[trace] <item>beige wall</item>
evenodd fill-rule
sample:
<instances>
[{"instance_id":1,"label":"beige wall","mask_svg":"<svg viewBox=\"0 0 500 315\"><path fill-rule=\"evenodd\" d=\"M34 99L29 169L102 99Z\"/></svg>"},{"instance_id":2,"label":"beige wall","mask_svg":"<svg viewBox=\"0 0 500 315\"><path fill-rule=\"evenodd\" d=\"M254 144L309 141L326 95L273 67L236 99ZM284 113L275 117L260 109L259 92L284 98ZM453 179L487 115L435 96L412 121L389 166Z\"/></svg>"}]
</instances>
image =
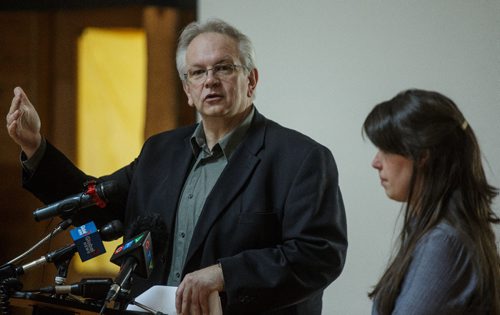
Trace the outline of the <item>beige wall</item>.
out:
<instances>
[{"instance_id":1,"label":"beige wall","mask_svg":"<svg viewBox=\"0 0 500 315\"><path fill-rule=\"evenodd\" d=\"M356 315L370 314L371 302L365 295L376 282L388 260L392 240L396 235L393 227L401 205L388 200L380 186L377 174L369 165L375 151L369 142L364 142L361 137L361 125L369 110L377 103L391 97L403 89L414 87L441 91L456 101L475 130L489 164L485 169L492 184L500 187L500 2L495 0L468 1L464 0L431 0L415 1L383 0L379 1L301 0L199 0L199 19L219 17L232 23L250 36L256 46L260 80L257 92L256 106L261 112L278 122L303 132L329 147L338 161L340 180L347 212L350 247L344 272L327 290L324 297L324 314ZM500 201L497 197L496 210L500 213Z\"/></svg>"}]
</instances>

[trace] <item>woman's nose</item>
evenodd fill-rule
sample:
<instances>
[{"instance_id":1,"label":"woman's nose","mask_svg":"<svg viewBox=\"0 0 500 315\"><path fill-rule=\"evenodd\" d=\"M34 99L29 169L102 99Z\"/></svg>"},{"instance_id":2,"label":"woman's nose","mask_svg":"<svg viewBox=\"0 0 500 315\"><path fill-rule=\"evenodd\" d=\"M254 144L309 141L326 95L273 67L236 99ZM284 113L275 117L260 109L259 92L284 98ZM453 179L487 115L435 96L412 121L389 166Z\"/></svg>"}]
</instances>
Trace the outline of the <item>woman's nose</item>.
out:
<instances>
[{"instance_id":1,"label":"woman's nose","mask_svg":"<svg viewBox=\"0 0 500 315\"><path fill-rule=\"evenodd\" d=\"M377 152L372 161L371 166L376 169L379 170L381 169L380 152Z\"/></svg>"}]
</instances>

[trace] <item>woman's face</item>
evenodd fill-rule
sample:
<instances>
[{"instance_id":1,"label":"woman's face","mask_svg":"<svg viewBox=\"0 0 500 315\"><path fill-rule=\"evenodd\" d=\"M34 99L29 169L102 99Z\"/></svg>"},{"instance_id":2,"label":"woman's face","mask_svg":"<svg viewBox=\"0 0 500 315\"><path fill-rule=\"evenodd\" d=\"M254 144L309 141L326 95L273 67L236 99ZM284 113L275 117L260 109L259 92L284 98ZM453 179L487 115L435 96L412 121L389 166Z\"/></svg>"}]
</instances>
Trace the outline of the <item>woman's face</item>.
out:
<instances>
[{"instance_id":1,"label":"woman's face","mask_svg":"<svg viewBox=\"0 0 500 315\"><path fill-rule=\"evenodd\" d=\"M381 185L383 186L388 197L396 201L406 202L408 198L410 183L413 171L413 161L401 155L397 154L387 153L379 149L372 162L372 167L378 170L379 176L381 181Z\"/></svg>"}]
</instances>

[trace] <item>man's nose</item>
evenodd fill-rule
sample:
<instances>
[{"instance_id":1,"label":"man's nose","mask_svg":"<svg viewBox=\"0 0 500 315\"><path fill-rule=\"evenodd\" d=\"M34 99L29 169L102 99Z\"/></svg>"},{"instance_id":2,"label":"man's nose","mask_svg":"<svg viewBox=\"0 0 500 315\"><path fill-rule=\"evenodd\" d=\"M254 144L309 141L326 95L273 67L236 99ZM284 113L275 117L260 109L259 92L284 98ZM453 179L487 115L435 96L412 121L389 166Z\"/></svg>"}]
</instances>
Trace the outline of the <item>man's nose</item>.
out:
<instances>
[{"instance_id":1,"label":"man's nose","mask_svg":"<svg viewBox=\"0 0 500 315\"><path fill-rule=\"evenodd\" d=\"M217 76L216 76L214 71L212 70L214 69L208 69L206 75L205 82L205 86L211 86L219 82L219 80Z\"/></svg>"}]
</instances>

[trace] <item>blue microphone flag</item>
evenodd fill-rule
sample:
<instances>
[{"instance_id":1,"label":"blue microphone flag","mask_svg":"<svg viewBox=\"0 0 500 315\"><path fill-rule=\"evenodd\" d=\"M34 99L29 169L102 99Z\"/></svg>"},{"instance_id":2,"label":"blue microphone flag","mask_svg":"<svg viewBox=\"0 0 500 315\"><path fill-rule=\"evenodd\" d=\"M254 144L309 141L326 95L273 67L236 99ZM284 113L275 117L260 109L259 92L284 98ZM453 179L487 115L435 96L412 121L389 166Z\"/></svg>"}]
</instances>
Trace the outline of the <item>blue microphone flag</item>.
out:
<instances>
[{"instance_id":1,"label":"blue microphone flag","mask_svg":"<svg viewBox=\"0 0 500 315\"><path fill-rule=\"evenodd\" d=\"M71 236L77 248L80 257L82 262L93 258L102 254L106 252L99 233L93 221L91 221L81 226L76 228L75 228L70 231Z\"/></svg>"}]
</instances>

